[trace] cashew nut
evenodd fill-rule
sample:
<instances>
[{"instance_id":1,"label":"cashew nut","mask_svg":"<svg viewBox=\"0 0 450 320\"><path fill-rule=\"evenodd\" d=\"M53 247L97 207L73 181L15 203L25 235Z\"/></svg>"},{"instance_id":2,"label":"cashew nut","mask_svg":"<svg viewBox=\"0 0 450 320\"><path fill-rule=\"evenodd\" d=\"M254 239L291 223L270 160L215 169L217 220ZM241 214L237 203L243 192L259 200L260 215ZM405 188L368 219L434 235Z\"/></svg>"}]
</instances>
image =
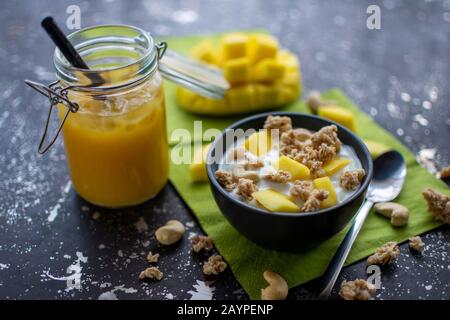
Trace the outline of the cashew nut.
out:
<instances>
[{"instance_id":1,"label":"cashew nut","mask_svg":"<svg viewBox=\"0 0 450 320\"><path fill-rule=\"evenodd\" d=\"M157 229L155 233L156 238L161 244L165 245L169 245L173 244L177 242L183 237L185 230L185 229L183 224L177 220L169 220L165 225Z\"/></svg>"},{"instance_id":2,"label":"cashew nut","mask_svg":"<svg viewBox=\"0 0 450 320\"><path fill-rule=\"evenodd\" d=\"M286 281L278 274L270 270L266 270L263 274L264 279L269 283L269 286L261 290L261 300L283 300L287 298L288 292L288 285Z\"/></svg>"},{"instance_id":3,"label":"cashew nut","mask_svg":"<svg viewBox=\"0 0 450 320\"><path fill-rule=\"evenodd\" d=\"M397 203L389 202L379 203L375 204L375 208L378 213L386 217L391 218L391 224L396 227L400 227L406 225L408 222L409 214L409 210L404 206Z\"/></svg>"},{"instance_id":4,"label":"cashew nut","mask_svg":"<svg viewBox=\"0 0 450 320\"><path fill-rule=\"evenodd\" d=\"M312 113L317 114L318 112L319 107L333 104L336 101L325 101L323 100L319 91L311 91L306 100L306 104Z\"/></svg>"}]
</instances>

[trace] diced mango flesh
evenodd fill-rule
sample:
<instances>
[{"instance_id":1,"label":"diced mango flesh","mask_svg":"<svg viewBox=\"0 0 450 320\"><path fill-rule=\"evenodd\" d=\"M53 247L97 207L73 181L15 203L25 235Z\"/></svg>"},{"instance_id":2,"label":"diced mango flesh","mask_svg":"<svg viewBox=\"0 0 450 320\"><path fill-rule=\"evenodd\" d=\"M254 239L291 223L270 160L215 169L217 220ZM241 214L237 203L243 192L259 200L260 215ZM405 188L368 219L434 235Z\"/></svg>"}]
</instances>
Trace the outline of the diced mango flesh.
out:
<instances>
[{"instance_id":1,"label":"diced mango flesh","mask_svg":"<svg viewBox=\"0 0 450 320\"><path fill-rule=\"evenodd\" d=\"M354 114L351 111L339 106L331 105L326 106L320 106L318 110L318 115L334 121L342 125L355 132L356 130Z\"/></svg>"},{"instance_id":2,"label":"diced mango flesh","mask_svg":"<svg viewBox=\"0 0 450 320\"><path fill-rule=\"evenodd\" d=\"M280 78L284 75L285 70L285 66L281 63L275 59L268 58L261 61L254 67L253 76L255 80L265 82L272 82Z\"/></svg>"},{"instance_id":3,"label":"diced mango flesh","mask_svg":"<svg viewBox=\"0 0 450 320\"><path fill-rule=\"evenodd\" d=\"M249 37L244 33L230 33L223 36L220 41L220 56L222 63L228 60L233 59L239 58L247 56L247 49L249 41Z\"/></svg>"},{"instance_id":4,"label":"diced mango flesh","mask_svg":"<svg viewBox=\"0 0 450 320\"><path fill-rule=\"evenodd\" d=\"M322 205L323 208L328 208L333 206L337 204L337 196L333 185L332 182L328 176L319 178L313 180L314 186L317 189L321 189L325 190L329 192L329 195L327 199L323 200Z\"/></svg>"},{"instance_id":5,"label":"diced mango flesh","mask_svg":"<svg viewBox=\"0 0 450 320\"><path fill-rule=\"evenodd\" d=\"M301 74L298 60L294 54L286 50L278 50L278 42L274 37L267 34L253 33L229 33L220 38L218 49L214 47L213 41L209 39L201 42L193 48L191 52L194 58L200 61L216 65L223 70L225 79L229 82L230 88L224 98L215 102L196 93L186 94L189 90L177 86L177 103L179 107L187 111L200 114L215 115L227 115L243 113L248 113L280 106L290 103L298 99L302 92Z\"/></svg>"},{"instance_id":6,"label":"diced mango flesh","mask_svg":"<svg viewBox=\"0 0 450 320\"><path fill-rule=\"evenodd\" d=\"M331 176L335 174L341 170L343 168L348 165L351 161L350 159L341 158L337 158L330 161L326 164L323 167L324 170L327 176Z\"/></svg>"},{"instance_id":7,"label":"diced mango flesh","mask_svg":"<svg viewBox=\"0 0 450 320\"><path fill-rule=\"evenodd\" d=\"M286 156L282 155L273 165L277 170L282 170L286 171L290 173L293 181L298 180L302 180L309 179L310 177L310 172L309 168L302 164Z\"/></svg>"},{"instance_id":8,"label":"diced mango flesh","mask_svg":"<svg viewBox=\"0 0 450 320\"><path fill-rule=\"evenodd\" d=\"M370 140L363 140L370 152L372 159L375 159L382 154L392 149L388 146L382 143Z\"/></svg>"},{"instance_id":9,"label":"diced mango flesh","mask_svg":"<svg viewBox=\"0 0 450 320\"><path fill-rule=\"evenodd\" d=\"M260 156L265 154L269 151L270 151L272 147L271 140L271 135L269 131L265 130L261 130L259 131L254 133L249 137L245 140L244 146L246 150L259 157Z\"/></svg>"},{"instance_id":10,"label":"diced mango flesh","mask_svg":"<svg viewBox=\"0 0 450 320\"><path fill-rule=\"evenodd\" d=\"M223 69L224 75L226 80L231 84L235 84L244 83L248 80L250 73L250 63L248 57L242 57L240 58L232 59L224 62Z\"/></svg>"},{"instance_id":11,"label":"diced mango flesh","mask_svg":"<svg viewBox=\"0 0 450 320\"><path fill-rule=\"evenodd\" d=\"M299 212L300 208L285 195L274 190L270 189L266 189L264 190L255 192L253 195L254 199L265 208L270 211L275 212Z\"/></svg>"},{"instance_id":12,"label":"diced mango flesh","mask_svg":"<svg viewBox=\"0 0 450 320\"><path fill-rule=\"evenodd\" d=\"M203 182L208 180L207 176L206 165L206 159L208 151L210 147L210 144L198 148L194 153L194 155L193 162L190 164L189 169L189 174L192 182Z\"/></svg>"}]
</instances>

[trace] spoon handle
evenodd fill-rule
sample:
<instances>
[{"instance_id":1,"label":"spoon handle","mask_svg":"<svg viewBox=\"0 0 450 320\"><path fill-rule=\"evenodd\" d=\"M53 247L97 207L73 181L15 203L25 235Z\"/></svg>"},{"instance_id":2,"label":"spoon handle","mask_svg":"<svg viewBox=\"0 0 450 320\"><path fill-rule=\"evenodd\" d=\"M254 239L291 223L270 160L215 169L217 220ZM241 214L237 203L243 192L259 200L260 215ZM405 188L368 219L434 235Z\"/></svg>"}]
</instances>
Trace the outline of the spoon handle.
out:
<instances>
[{"instance_id":1,"label":"spoon handle","mask_svg":"<svg viewBox=\"0 0 450 320\"><path fill-rule=\"evenodd\" d=\"M373 202L367 199L366 199L364 203L359 210L351 226L339 247L330 263L327 268L322 279L323 286L322 289L316 298L323 300L328 298L331 292L343 266L362 226L369 212L373 205Z\"/></svg>"}]
</instances>

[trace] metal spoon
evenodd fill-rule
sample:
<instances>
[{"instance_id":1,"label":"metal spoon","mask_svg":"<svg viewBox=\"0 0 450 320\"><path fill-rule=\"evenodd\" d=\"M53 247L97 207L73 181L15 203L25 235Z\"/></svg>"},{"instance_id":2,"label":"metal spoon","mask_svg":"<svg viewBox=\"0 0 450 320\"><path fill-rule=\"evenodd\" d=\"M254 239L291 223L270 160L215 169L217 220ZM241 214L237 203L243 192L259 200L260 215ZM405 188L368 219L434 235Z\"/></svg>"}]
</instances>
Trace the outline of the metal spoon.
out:
<instances>
[{"instance_id":1,"label":"metal spoon","mask_svg":"<svg viewBox=\"0 0 450 320\"><path fill-rule=\"evenodd\" d=\"M406 176L406 164L401 154L396 151L389 151L378 157L374 162L374 171L373 178L369 186L365 201L356 215L353 223L330 263L322 279L323 283L322 289L317 296L318 299L327 299L329 296L347 257L358 234L368 214L374 203L391 201L397 197L401 190Z\"/></svg>"}]
</instances>

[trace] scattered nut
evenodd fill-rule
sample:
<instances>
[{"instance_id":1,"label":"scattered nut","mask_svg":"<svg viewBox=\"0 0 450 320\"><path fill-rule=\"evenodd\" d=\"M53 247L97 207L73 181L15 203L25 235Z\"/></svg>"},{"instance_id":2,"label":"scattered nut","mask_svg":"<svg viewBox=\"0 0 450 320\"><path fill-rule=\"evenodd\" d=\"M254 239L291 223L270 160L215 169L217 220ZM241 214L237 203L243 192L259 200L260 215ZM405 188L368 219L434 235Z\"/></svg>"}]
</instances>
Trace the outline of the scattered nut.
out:
<instances>
[{"instance_id":1,"label":"scattered nut","mask_svg":"<svg viewBox=\"0 0 450 320\"><path fill-rule=\"evenodd\" d=\"M184 235L185 229L183 224L177 220L169 220L165 225L157 229L155 233L156 238L161 244L166 245L170 245L175 243L179 241L183 236Z\"/></svg>"},{"instance_id":2,"label":"scattered nut","mask_svg":"<svg viewBox=\"0 0 450 320\"><path fill-rule=\"evenodd\" d=\"M192 248L194 252L198 253L203 250L208 251L209 251L214 248L213 247L213 241L211 237L207 236L199 235L195 235L195 236L191 238Z\"/></svg>"},{"instance_id":3,"label":"scattered nut","mask_svg":"<svg viewBox=\"0 0 450 320\"><path fill-rule=\"evenodd\" d=\"M151 253L153 252L149 252L146 258L149 264L150 263L157 263L159 259L159 255L158 253L154 254Z\"/></svg>"},{"instance_id":4,"label":"scattered nut","mask_svg":"<svg viewBox=\"0 0 450 320\"><path fill-rule=\"evenodd\" d=\"M450 197L430 188L428 188L421 192L428 204L428 210L432 215L436 219L448 224L450 223Z\"/></svg>"},{"instance_id":5,"label":"scattered nut","mask_svg":"<svg viewBox=\"0 0 450 320\"><path fill-rule=\"evenodd\" d=\"M373 284L369 283L365 280L361 279L357 279L353 281L342 281L340 289L339 294L343 299L348 300L369 300L375 292L377 290Z\"/></svg>"},{"instance_id":6,"label":"scattered nut","mask_svg":"<svg viewBox=\"0 0 450 320\"><path fill-rule=\"evenodd\" d=\"M422 240L420 236L416 236L409 238L409 247L417 252L421 253L424 249L425 248L425 244Z\"/></svg>"},{"instance_id":7,"label":"scattered nut","mask_svg":"<svg viewBox=\"0 0 450 320\"><path fill-rule=\"evenodd\" d=\"M372 255L368 257L367 262L368 265L385 265L393 261L399 257L400 251L397 243L393 241L391 241L378 248L376 252Z\"/></svg>"},{"instance_id":8,"label":"scattered nut","mask_svg":"<svg viewBox=\"0 0 450 320\"><path fill-rule=\"evenodd\" d=\"M442 179L446 179L450 177L450 165L446 167L441 169L441 170L439 174L439 178Z\"/></svg>"},{"instance_id":9,"label":"scattered nut","mask_svg":"<svg viewBox=\"0 0 450 320\"><path fill-rule=\"evenodd\" d=\"M374 205L376 212L386 217L391 218L391 224L396 227L400 227L406 225L408 222L409 214L409 210L404 206L397 203L391 202L386 202L382 203L378 203Z\"/></svg>"},{"instance_id":10,"label":"scattered nut","mask_svg":"<svg viewBox=\"0 0 450 320\"><path fill-rule=\"evenodd\" d=\"M306 104L307 106L313 114L317 114L318 112L319 107L333 104L336 102L334 101L324 101L321 97L321 95L319 91L314 90L310 92L306 100Z\"/></svg>"},{"instance_id":11,"label":"scattered nut","mask_svg":"<svg viewBox=\"0 0 450 320\"><path fill-rule=\"evenodd\" d=\"M148 279L152 280L156 279L157 280L161 280L163 276L163 274L158 268L154 267L151 267L146 269L139 274L139 279L143 280L144 279Z\"/></svg>"},{"instance_id":12,"label":"scattered nut","mask_svg":"<svg viewBox=\"0 0 450 320\"><path fill-rule=\"evenodd\" d=\"M203 273L206 275L217 275L225 270L227 266L226 262L224 262L222 256L218 255L213 255L206 261L203 267Z\"/></svg>"},{"instance_id":13,"label":"scattered nut","mask_svg":"<svg viewBox=\"0 0 450 320\"><path fill-rule=\"evenodd\" d=\"M261 300L283 300L287 298L288 292L288 285L284 278L283 278L278 274L270 270L266 270L263 274L264 279L266 280L269 285L265 288L261 290Z\"/></svg>"}]
</instances>

